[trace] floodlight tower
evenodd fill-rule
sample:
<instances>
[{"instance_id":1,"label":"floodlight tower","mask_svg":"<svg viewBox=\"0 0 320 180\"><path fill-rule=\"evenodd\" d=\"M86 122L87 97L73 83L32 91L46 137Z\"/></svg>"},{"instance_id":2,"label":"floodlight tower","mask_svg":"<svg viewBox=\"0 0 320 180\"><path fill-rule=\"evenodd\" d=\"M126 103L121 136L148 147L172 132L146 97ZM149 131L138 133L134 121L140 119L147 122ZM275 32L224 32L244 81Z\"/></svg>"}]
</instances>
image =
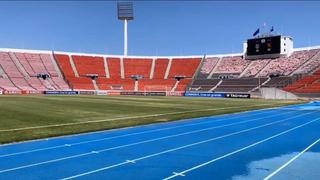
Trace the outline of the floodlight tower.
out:
<instances>
[{"instance_id":1,"label":"floodlight tower","mask_svg":"<svg viewBox=\"0 0 320 180\"><path fill-rule=\"evenodd\" d=\"M127 35L128 22L129 20L133 20L133 3L131 2L118 2L118 19L124 21L124 56L127 56L128 52L128 33Z\"/></svg>"}]
</instances>

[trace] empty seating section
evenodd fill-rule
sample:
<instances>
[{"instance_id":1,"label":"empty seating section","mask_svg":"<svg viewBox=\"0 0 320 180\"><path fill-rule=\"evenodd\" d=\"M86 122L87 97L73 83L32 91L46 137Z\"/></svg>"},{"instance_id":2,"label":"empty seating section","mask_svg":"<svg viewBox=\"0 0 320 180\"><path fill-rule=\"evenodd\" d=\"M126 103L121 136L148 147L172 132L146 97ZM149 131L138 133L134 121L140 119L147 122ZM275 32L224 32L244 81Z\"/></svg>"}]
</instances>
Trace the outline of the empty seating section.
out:
<instances>
[{"instance_id":1,"label":"empty seating section","mask_svg":"<svg viewBox=\"0 0 320 180\"><path fill-rule=\"evenodd\" d=\"M191 83L192 79L184 79L180 80L180 81L178 85L175 90L176 91L185 91L189 84Z\"/></svg>"},{"instance_id":2,"label":"empty seating section","mask_svg":"<svg viewBox=\"0 0 320 180\"><path fill-rule=\"evenodd\" d=\"M102 57L86 56L79 56L73 55L72 57L77 70L78 71L80 76L85 76L88 74L98 74L99 77L104 77L106 76L104 66L104 61Z\"/></svg>"},{"instance_id":3,"label":"empty seating section","mask_svg":"<svg viewBox=\"0 0 320 180\"><path fill-rule=\"evenodd\" d=\"M121 58L114 58L110 57L110 59L108 56L107 61L109 70L110 78L113 79L120 79L121 77L120 59Z\"/></svg>"},{"instance_id":4,"label":"empty seating section","mask_svg":"<svg viewBox=\"0 0 320 180\"><path fill-rule=\"evenodd\" d=\"M24 79L26 78L11 78L11 80L15 85L16 86L20 89L23 90L29 90L33 91L31 90L37 90L30 86L30 84Z\"/></svg>"},{"instance_id":5,"label":"empty seating section","mask_svg":"<svg viewBox=\"0 0 320 180\"><path fill-rule=\"evenodd\" d=\"M29 75L29 76L33 76L33 77L37 75L38 74L44 73L49 74L49 73L44 66L44 65L41 59L39 54L29 53L14 53L14 54L21 64L26 71Z\"/></svg>"},{"instance_id":6,"label":"empty seating section","mask_svg":"<svg viewBox=\"0 0 320 180\"><path fill-rule=\"evenodd\" d=\"M0 79L0 88L3 90L14 91L16 91L21 90L17 88L10 80L11 79L1 78Z\"/></svg>"},{"instance_id":7,"label":"empty seating section","mask_svg":"<svg viewBox=\"0 0 320 180\"><path fill-rule=\"evenodd\" d=\"M307 76L284 88L285 91L290 91L296 93L320 93L320 69L313 74L314 75Z\"/></svg>"},{"instance_id":8,"label":"empty seating section","mask_svg":"<svg viewBox=\"0 0 320 180\"><path fill-rule=\"evenodd\" d=\"M165 74L169 61L169 59L156 59L155 61L155 65L153 79L164 79Z\"/></svg>"},{"instance_id":9,"label":"empty seating section","mask_svg":"<svg viewBox=\"0 0 320 180\"><path fill-rule=\"evenodd\" d=\"M1 85L2 89L10 91L17 91L22 90L31 91L40 90L38 91L51 90L61 90L50 78L54 77L59 80L58 83L64 84L60 86L64 89L70 89L66 84L61 77L58 77L58 73L55 68L52 61L50 54L22 52L0 52L0 62L1 68L7 79L1 81L6 84ZM49 79L43 80L36 77L39 74L46 74L51 75Z\"/></svg>"},{"instance_id":10,"label":"empty seating section","mask_svg":"<svg viewBox=\"0 0 320 180\"><path fill-rule=\"evenodd\" d=\"M189 90L192 91L208 91L212 89L214 87L219 83L220 79L197 79L193 81L192 85L190 85Z\"/></svg>"},{"instance_id":11,"label":"empty seating section","mask_svg":"<svg viewBox=\"0 0 320 180\"><path fill-rule=\"evenodd\" d=\"M215 89L215 91L220 92L248 92L252 90L260 85L268 79L266 78L242 78L240 79L224 79L220 85Z\"/></svg>"},{"instance_id":12,"label":"empty seating section","mask_svg":"<svg viewBox=\"0 0 320 180\"><path fill-rule=\"evenodd\" d=\"M235 56L233 57L224 57L219 61L221 61L216 69L214 73L227 74L241 74L242 72L250 62L251 61L245 60L240 56Z\"/></svg>"},{"instance_id":13,"label":"empty seating section","mask_svg":"<svg viewBox=\"0 0 320 180\"><path fill-rule=\"evenodd\" d=\"M69 86L63 78L57 77L52 77L52 80L60 90L70 90L70 87Z\"/></svg>"},{"instance_id":14,"label":"empty seating section","mask_svg":"<svg viewBox=\"0 0 320 180\"><path fill-rule=\"evenodd\" d=\"M144 77L142 78L149 78L150 76L151 67L152 63L152 59L138 59L128 58L124 58L124 66L125 78L131 78L131 76L136 75L140 75Z\"/></svg>"},{"instance_id":15,"label":"empty seating section","mask_svg":"<svg viewBox=\"0 0 320 180\"><path fill-rule=\"evenodd\" d=\"M42 91L47 90L38 78L32 77L33 78L29 78L28 81L31 85L32 83L32 86L34 89Z\"/></svg>"},{"instance_id":16,"label":"empty seating section","mask_svg":"<svg viewBox=\"0 0 320 180\"><path fill-rule=\"evenodd\" d=\"M192 78L196 71L200 63L201 59L202 58L183 58L179 59L173 59L172 62L171 67L168 78L173 78L176 76L184 76L190 78Z\"/></svg>"},{"instance_id":17,"label":"empty seating section","mask_svg":"<svg viewBox=\"0 0 320 180\"><path fill-rule=\"evenodd\" d=\"M295 79L291 77L282 76L278 77L273 77L266 83L261 87L276 87L281 88L287 86L287 85L292 83L294 80Z\"/></svg>"},{"instance_id":18,"label":"empty seating section","mask_svg":"<svg viewBox=\"0 0 320 180\"><path fill-rule=\"evenodd\" d=\"M57 77L59 75L53 63L53 60L52 60L50 55L48 54L40 54L40 57L45 67L45 70L46 68L48 75L49 73L51 77Z\"/></svg>"},{"instance_id":19,"label":"empty seating section","mask_svg":"<svg viewBox=\"0 0 320 180\"><path fill-rule=\"evenodd\" d=\"M197 76L197 79L207 78L207 77L217 64L219 60L219 58L213 57L211 58L206 58L203 63L202 68L201 66L200 72Z\"/></svg>"},{"instance_id":20,"label":"empty seating section","mask_svg":"<svg viewBox=\"0 0 320 180\"><path fill-rule=\"evenodd\" d=\"M9 54L10 53L4 52L0 52L0 63L2 67L2 68L6 74L10 77L23 77L23 76L19 70L18 69L14 62L12 60Z\"/></svg>"},{"instance_id":21,"label":"empty seating section","mask_svg":"<svg viewBox=\"0 0 320 180\"><path fill-rule=\"evenodd\" d=\"M81 89L86 90L94 90L94 87L91 79L90 78L82 77L77 78L75 77L69 77L67 80L72 89L81 90Z\"/></svg>"},{"instance_id":22,"label":"empty seating section","mask_svg":"<svg viewBox=\"0 0 320 180\"><path fill-rule=\"evenodd\" d=\"M134 89L134 80L132 79L112 79L102 78L98 78L96 81L98 86L100 90L128 90L133 91Z\"/></svg>"},{"instance_id":23,"label":"empty seating section","mask_svg":"<svg viewBox=\"0 0 320 180\"><path fill-rule=\"evenodd\" d=\"M310 72L316 68L320 66L320 50L318 49L315 49L311 50L307 52L309 57L310 57L310 60L308 61L304 64L302 64L302 66L294 73L299 74L305 74Z\"/></svg>"},{"instance_id":24,"label":"empty seating section","mask_svg":"<svg viewBox=\"0 0 320 180\"><path fill-rule=\"evenodd\" d=\"M171 91L174 86L176 82L176 80L172 79L165 79L167 80L161 79L152 79L154 80L146 79L142 79L140 80L139 81L139 90L142 91Z\"/></svg>"},{"instance_id":25,"label":"empty seating section","mask_svg":"<svg viewBox=\"0 0 320 180\"><path fill-rule=\"evenodd\" d=\"M266 59L268 60L256 60L251 62L248 67L247 67L242 75L242 77L252 77L256 76L258 72L262 70L270 61L270 59Z\"/></svg>"},{"instance_id":26,"label":"empty seating section","mask_svg":"<svg viewBox=\"0 0 320 180\"><path fill-rule=\"evenodd\" d=\"M66 78L71 77L75 77L75 75L72 69L70 62L69 56L67 55L59 54L55 54L55 57L60 67L63 72L63 73Z\"/></svg>"},{"instance_id":27,"label":"empty seating section","mask_svg":"<svg viewBox=\"0 0 320 180\"><path fill-rule=\"evenodd\" d=\"M268 76L273 74L282 75L289 75L294 71L296 70L303 64L315 55L315 51L295 51L291 56L287 57L282 57L272 60L259 74L259 76L263 77Z\"/></svg>"}]
</instances>

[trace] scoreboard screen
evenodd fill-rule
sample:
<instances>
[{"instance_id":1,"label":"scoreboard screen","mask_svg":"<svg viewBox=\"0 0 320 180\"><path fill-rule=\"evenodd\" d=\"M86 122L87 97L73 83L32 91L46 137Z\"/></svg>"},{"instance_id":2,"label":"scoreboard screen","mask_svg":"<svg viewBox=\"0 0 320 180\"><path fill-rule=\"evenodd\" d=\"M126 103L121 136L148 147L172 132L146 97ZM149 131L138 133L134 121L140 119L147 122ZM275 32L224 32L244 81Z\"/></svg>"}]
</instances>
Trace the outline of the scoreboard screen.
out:
<instances>
[{"instance_id":1,"label":"scoreboard screen","mask_svg":"<svg viewBox=\"0 0 320 180\"><path fill-rule=\"evenodd\" d=\"M281 50L281 36L274 36L270 37L267 37L252 39L247 40L247 54L248 56L252 55L256 55L275 54L280 54Z\"/></svg>"}]
</instances>

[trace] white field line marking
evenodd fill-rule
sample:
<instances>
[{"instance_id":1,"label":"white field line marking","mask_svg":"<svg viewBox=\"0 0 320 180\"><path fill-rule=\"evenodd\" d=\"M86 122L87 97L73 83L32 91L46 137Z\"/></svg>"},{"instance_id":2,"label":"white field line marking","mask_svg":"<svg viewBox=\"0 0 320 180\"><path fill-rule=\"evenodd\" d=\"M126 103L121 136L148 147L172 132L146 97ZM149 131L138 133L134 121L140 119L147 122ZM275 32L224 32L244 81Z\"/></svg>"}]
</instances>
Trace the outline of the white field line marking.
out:
<instances>
[{"instance_id":1,"label":"white field line marking","mask_svg":"<svg viewBox=\"0 0 320 180\"><path fill-rule=\"evenodd\" d=\"M167 124L177 122L188 122L204 118L211 118L209 117L217 118L222 117L220 118L225 118L225 116L236 115L241 115L247 113L253 113L262 111L277 110L282 110L282 108L283 106L277 106L278 107L273 107L261 109L257 109L241 111L237 112L229 113L225 114L213 115L203 117L191 118L178 120L172 121L162 122L146 124L137 126L125 127L120 128L103 130L74 134L65 135L52 137L39 139L30 140L5 144L0 144L0 147L8 146L13 145L31 142L34 142L46 140L47 141L53 139L57 139L65 137L74 137L87 135L92 134L98 134L111 132L120 130L124 130L131 129L139 127L149 127ZM279 104L273 104L276 105L281 105ZM288 106L284 106L285 107L287 107Z\"/></svg>"},{"instance_id":2,"label":"white field line marking","mask_svg":"<svg viewBox=\"0 0 320 180\"><path fill-rule=\"evenodd\" d=\"M217 108L201 109L193 110L176 112L166 113L157 114L149 115L138 116L126 117L115 118L98 120L86 121L80 122L66 123L60 124L46 125L40 126L26 127L11 129L4 129L0 130L0 132L8 132L25 130L36 129L46 128L55 127L67 126L74 125L86 124L104 122L118 120L131 119L144 118L161 116L168 115L181 114L193 112L210 111L220 110L231 109L243 108L242 106L239 106L235 107ZM257 105L247 106L248 107L252 107L270 105L275 105L273 104L261 104Z\"/></svg>"},{"instance_id":3,"label":"white field line marking","mask_svg":"<svg viewBox=\"0 0 320 180\"><path fill-rule=\"evenodd\" d=\"M209 124L211 123L224 121L228 120L241 118L253 116L266 113L270 113L270 111L263 111L259 113L245 115L241 116L229 117L223 117L220 119L216 119L203 122L199 122L190 124L180 125L172 127L163 128L151 130L149 130L141 132L132 133L121 135L110 137L103 138L85 141L81 141L76 143L70 143L67 145L71 146L79 145L88 143L97 142L114 139L125 137L127 137L137 135L144 134L161 131L175 129L185 127L200 125L205 124ZM18 152L14 153L0 155L0 158L18 155L36 152L47 150L55 149L60 148L66 147L68 146L65 144L63 145L53 146L45 148L41 148L25 151Z\"/></svg>"},{"instance_id":4,"label":"white field line marking","mask_svg":"<svg viewBox=\"0 0 320 180\"><path fill-rule=\"evenodd\" d=\"M266 177L265 176L264 180L268 180L278 173L283 169L286 167L298 158L304 153L314 146L318 143L320 142L320 137L319 139L310 145L301 152L291 159L286 163L280 167L272 173Z\"/></svg>"},{"instance_id":5,"label":"white field line marking","mask_svg":"<svg viewBox=\"0 0 320 180\"><path fill-rule=\"evenodd\" d=\"M205 143L210 142L239 134L257 129L275 124L282 122L299 117L305 115L310 114L312 113L305 113L307 114L302 114L294 117L288 118L270 123L243 130L231 133L213 138L208 139L203 141L198 142L182 146L172 149L166 150L161 152L148 155L140 157L141 158L132 159L132 161L136 161L135 162L153 157L168 153L179 150ZM90 171L80 174L64 178L62 179L65 180L72 179L91 174L98 172L99 172L126 164L129 164L126 161L121 163L105 167L91 171ZM175 172L178 174L184 174L183 172L179 173Z\"/></svg>"},{"instance_id":6,"label":"white field line marking","mask_svg":"<svg viewBox=\"0 0 320 180\"><path fill-rule=\"evenodd\" d=\"M258 145L265 142L280 136L284 134L288 133L302 127L312 123L316 121L320 120L320 118L317 118L313 120L295 127L282 132L277 134L270 137L257 142L242 148L226 154L217 158L211 160L202 164L198 165L183 171L179 172L179 174L184 174L184 175L189 172L197 169L207 165L213 163L217 161L235 154L243 151L250 148ZM168 180L176 177L179 175L173 174L172 176L162 179L164 180Z\"/></svg>"},{"instance_id":7,"label":"white field line marking","mask_svg":"<svg viewBox=\"0 0 320 180\"><path fill-rule=\"evenodd\" d=\"M226 125L217 126L209 128L193 131L183 133L172 135L162 137L158 138L141 141L129 144L117 146L105 149L96 150L92 150L89 152L71 156L50 160L32 164L26 165L8 169L0 170L0 174L3 173L16 170L32 167L51 163L69 159L71 159L84 156L95 154L109 151L132 146L146 143L153 142L161 140L184 135L196 133L209 130L221 128L230 126L238 124L242 124L247 122L256 121L262 119L273 117L279 115L270 115L272 116L267 116L255 119L243 121L241 122L233 123ZM287 114L288 112L284 113L282 114ZM275 122L271 123L272 124L277 122ZM293 118L289 118L287 119L291 119ZM286 120L284 119L285 120L280 120L282 121ZM279 122L281 121L276 121ZM94 151L95 153L92 152Z\"/></svg>"}]
</instances>

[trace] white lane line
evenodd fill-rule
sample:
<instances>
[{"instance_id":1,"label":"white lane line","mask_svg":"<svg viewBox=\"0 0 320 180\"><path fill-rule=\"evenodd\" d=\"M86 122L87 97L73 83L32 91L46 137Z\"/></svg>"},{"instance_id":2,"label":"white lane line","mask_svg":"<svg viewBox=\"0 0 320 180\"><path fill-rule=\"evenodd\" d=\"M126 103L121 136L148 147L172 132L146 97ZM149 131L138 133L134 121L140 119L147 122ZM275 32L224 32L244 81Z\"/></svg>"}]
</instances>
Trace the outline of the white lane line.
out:
<instances>
[{"instance_id":1,"label":"white lane line","mask_svg":"<svg viewBox=\"0 0 320 180\"><path fill-rule=\"evenodd\" d=\"M244 108L241 106L236 106L238 107L233 107L217 108L197 109L196 110L182 111L177 112L163 113L158 114L146 115L139 116L125 117L115 118L98 120L86 121L78 122L66 123L49 125L35 126L30 127L26 127L11 129L0 129L0 132L9 132L26 130L35 129L47 128L56 127L66 126L77 125L95 123L104 122L118 120L132 119L143 118L154 117L168 115L181 114L195 112L208 111L223 110L227 109L231 109ZM257 104L259 105L246 106L249 107L263 106L270 105L274 105L272 104Z\"/></svg>"},{"instance_id":2,"label":"white lane line","mask_svg":"<svg viewBox=\"0 0 320 180\"><path fill-rule=\"evenodd\" d=\"M144 156L131 160L136 162L139 161L153 157L168 153L183 149L205 143L210 142L228 137L251 131L257 129L275 124L290 120L290 119L294 119L298 117L306 115L312 113L306 113L294 117L288 118L282 120L276 121L262 125L247 129L235 132L220 136L216 137L190 144L182 146L176 148L170 149L160 152ZM103 171L116 167L127 164L129 163L125 161L118 164L113 165L90 171L76 175L64 178L62 179L65 180L72 179L84 176L95 173ZM177 174L185 174L184 172L180 172Z\"/></svg>"},{"instance_id":3,"label":"white lane line","mask_svg":"<svg viewBox=\"0 0 320 180\"><path fill-rule=\"evenodd\" d=\"M298 158L304 153L314 146L318 143L320 142L320 137L319 139L310 145L301 152L291 159L286 163L284 164L272 173L266 177L265 176L264 180L268 180L274 176L278 173L283 169L285 168L294 161Z\"/></svg>"},{"instance_id":4,"label":"white lane line","mask_svg":"<svg viewBox=\"0 0 320 180\"><path fill-rule=\"evenodd\" d=\"M127 147L153 142L174 137L201 132L204 131L226 127L253 121L255 121L259 120L276 116L280 115L279 114L275 114L277 115L266 116L259 118L229 124L225 125L217 126L212 127L193 131L172 135L162 137L158 138L141 141L129 144L117 146L105 149L96 150L92 150L98 153L106 152L112 150L114 150ZM47 164L64 160L76 158L80 157L95 154L91 152L87 153L84 153L76 155L60 158L47 161L26 165L8 169L0 170L0 174L3 173L21 169L37 166L45 164ZM281 114L281 115L289 113L290 112L286 112ZM295 118L293 117L291 118L287 118L290 119ZM280 120L283 121L285 120Z\"/></svg>"},{"instance_id":5,"label":"white lane line","mask_svg":"<svg viewBox=\"0 0 320 180\"><path fill-rule=\"evenodd\" d=\"M167 130L175 129L185 127L194 126L198 125L207 124L224 121L234 119L236 119L258 115L273 112L271 111L262 111L262 112L251 114L238 116L230 117L223 117L220 119L215 119L203 122L198 122L190 124L181 125L170 127L162 128L140 132L132 133L121 135L103 138L85 141L81 141L76 143L72 143L63 145L60 145L43 148L36 149L7 154L0 155L0 158L25 154L42 151L68 147L68 145L72 146L85 144L89 143L98 142L102 141L109 140L126 137L137 135L145 134L149 133L162 131Z\"/></svg>"},{"instance_id":6,"label":"white lane line","mask_svg":"<svg viewBox=\"0 0 320 180\"><path fill-rule=\"evenodd\" d=\"M243 151L252 147L256 146L260 144L268 141L285 134L295 130L299 128L303 127L316 121L320 120L320 118L317 118L313 120L295 127L282 132L277 134L270 137L257 142L242 148L226 154L217 158L211 160L202 164L198 165L183 171L182 171L178 173L185 174L191 171L198 169L202 167L213 163L217 161L225 158ZM173 175L163 179L163 180L167 180L172 179L178 176L175 174L173 174Z\"/></svg>"}]
</instances>

